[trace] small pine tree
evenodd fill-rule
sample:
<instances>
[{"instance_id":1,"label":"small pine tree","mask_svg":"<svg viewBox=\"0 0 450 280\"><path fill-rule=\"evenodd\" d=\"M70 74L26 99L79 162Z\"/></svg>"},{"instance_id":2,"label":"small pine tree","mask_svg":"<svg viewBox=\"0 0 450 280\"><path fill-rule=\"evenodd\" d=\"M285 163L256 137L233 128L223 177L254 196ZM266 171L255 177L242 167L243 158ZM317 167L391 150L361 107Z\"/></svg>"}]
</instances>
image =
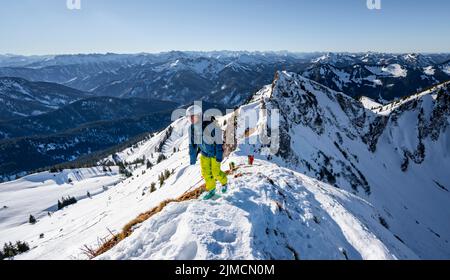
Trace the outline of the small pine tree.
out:
<instances>
[{"instance_id":1,"label":"small pine tree","mask_svg":"<svg viewBox=\"0 0 450 280\"><path fill-rule=\"evenodd\" d=\"M50 169L50 173L55 173L59 172L59 169L55 167L53 167Z\"/></svg>"},{"instance_id":2,"label":"small pine tree","mask_svg":"<svg viewBox=\"0 0 450 280\"><path fill-rule=\"evenodd\" d=\"M30 249L28 244L25 242L17 241L16 244L16 246L18 253L22 253L28 251Z\"/></svg>"},{"instance_id":3,"label":"small pine tree","mask_svg":"<svg viewBox=\"0 0 450 280\"><path fill-rule=\"evenodd\" d=\"M168 179L170 176L171 175L170 171L166 169L164 172L164 179Z\"/></svg>"},{"instance_id":4,"label":"small pine tree","mask_svg":"<svg viewBox=\"0 0 450 280\"><path fill-rule=\"evenodd\" d=\"M58 200L58 210L59 210L65 207L66 206L77 203L77 201L75 197L72 197L68 196L67 198L63 197L61 201Z\"/></svg>"},{"instance_id":5,"label":"small pine tree","mask_svg":"<svg viewBox=\"0 0 450 280\"><path fill-rule=\"evenodd\" d=\"M387 222L383 217L379 216L379 221L381 225L387 229L389 229L389 226Z\"/></svg>"},{"instance_id":6,"label":"small pine tree","mask_svg":"<svg viewBox=\"0 0 450 280\"><path fill-rule=\"evenodd\" d=\"M401 166L401 170L404 172L406 172L408 168L409 162L409 158L406 152L404 154L404 158L402 163Z\"/></svg>"},{"instance_id":7,"label":"small pine tree","mask_svg":"<svg viewBox=\"0 0 450 280\"><path fill-rule=\"evenodd\" d=\"M158 178L159 180L160 187L162 187L164 183L165 180L164 175L165 174L161 173Z\"/></svg>"},{"instance_id":8,"label":"small pine tree","mask_svg":"<svg viewBox=\"0 0 450 280\"><path fill-rule=\"evenodd\" d=\"M157 163L159 163L166 159L165 155L163 154L159 154L158 158L157 159Z\"/></svg>"},{"instance_id":9,"label":"small pine tree","mask_svg":"<svg viewBox=\"0 0 450 280\"><path fill-rule=\"evenodd\" d=\"M87 191L87 197L90 198L91 198L91 195L89 191Z\"/></svg>"},{"instance_id":10,"label":"small pine tree","mask_svg":"<svg viewBox=\"0 0 450 280\"><path fill-rule=\"evenodd\" d=\"M153 182L152 181L150 188L150 192L152 192L156 191L156 184Z\"/></svg>"},{"instance_id":11,"label":"small pine tree","mask_svg":"<svg viewBox=\"0 0 450 280\"><path fill-rule=\"evenodd\" d=\"M153 164L149 161L151 160L147 160L146 167L147 165L147 169L151 169L153 166Z\"/></svg>"},{"instance_id":12,"label":"small pine tree","mask_svg":"<svg viewBox=\"0 0 450 280\"><path fill-rule=\"evenodd\" d=\"M10 241L9 243L5 243L3 249L3 253L2 253L4 258L8 258L13 257L18 254L17 249Z\"/></svg>"},{"instance_id":13,"label":"small pine tree","mask_svg":"<svg viewBox=\"0 0 450 280\"><path fill-rule=\"evenodd\" d=\"M119 167L119 173L123 174L125 169L126 169L126 168L123 162L118 162L118 164L117 164Z\"/></svg>"},{"instance_id":14,"label":"small pine tree","mask_svg":"<svg viewBox=\"0 0 450 280\"><path fill-rule=\"evenodd\" d=\"M35 224L36 222L36 220L34 216L32 215L30 215L29 218L29 223L31 224Z\"/></svg>"},{"instance_id":15,"label":"small pine tree","mask_svg":"<svg viewBox=\"0 0 450 280\"><path fill-rule=\"evenodd\" d=\"M3 251L0 250L0 260L13 257L19 254L27 251L30 249L28 244L25 242L18 241L14 244L10 243L12 242L6 243L4 244Z\"/></svg>"},{"instance_id":16,"label":"small pine tree","mask_svg":"<svg viewBox=\"0 0 450 280\"><path fill-rule=\"evenodd\" d=\"M119 169L119 173L122 174L123 174L128 178L132 176L132 173L127 169L126 164L127 163L120 162L118 163Z\"/></svg>"}]
</instances>

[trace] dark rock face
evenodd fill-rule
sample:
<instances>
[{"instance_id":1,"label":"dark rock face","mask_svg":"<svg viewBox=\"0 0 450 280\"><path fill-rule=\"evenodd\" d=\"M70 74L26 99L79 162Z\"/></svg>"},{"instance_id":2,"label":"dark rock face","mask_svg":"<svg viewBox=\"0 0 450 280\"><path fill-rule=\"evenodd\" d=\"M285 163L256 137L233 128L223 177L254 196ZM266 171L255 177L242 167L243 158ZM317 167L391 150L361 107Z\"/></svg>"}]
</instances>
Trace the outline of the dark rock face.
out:
<instances>
[{"instance_id":1,"label":"dark rock face","mask_svg":"<svg viewBox=\"0 0 450 280\"><path fill-rule=\"evenodd\" d=\"M360 157L369 158L378 156L379 145L383 144L382 151L391 149L398 153L399 170L406 172L411 163L419 165L425 161L429 147L427 139L437 141L448 125L450 118L450 103L447 85L443 85L431 90L428 94L424 94L411 96L382 107L378 113L366 109L356 100L340 93L336 92L294 73L278 72L272 86L271 97L266 100L268 109L278 109L280 114L280 145L277 156L283 159L291 166L297 166L303 172L337 187L347 187L356 192L362 191L369 196L372 192L370 184L360 165ZM324 143L311 143L306 147L296 144L300 138L307 137L303 133L314 136L307 141L324 141ZM406 133L410 143L418 143L411 146L404 145L401 138L396 140L395 135L403 135ZM414 120L408 127L407 132L403 132L405 122L409 123ZM362 151L352 152L354 146L362 147Z\"/></svg>"},{"instance_id":2,"label":"dark rock face","mask_svg":"<svg viewBox=\"0 0 450 280\"><path fill-rule=\"evenodd\" d=\"M429 135L433 141L436 141L439 137L442 131L444 131L448 128L449 124L448 117L450 114L450 85L447 86L439 90L437 94L437 100L436 98L434 109L431 115L428 125L424 125L422 134L425 137Z\"/></svg>"}]
</instances>

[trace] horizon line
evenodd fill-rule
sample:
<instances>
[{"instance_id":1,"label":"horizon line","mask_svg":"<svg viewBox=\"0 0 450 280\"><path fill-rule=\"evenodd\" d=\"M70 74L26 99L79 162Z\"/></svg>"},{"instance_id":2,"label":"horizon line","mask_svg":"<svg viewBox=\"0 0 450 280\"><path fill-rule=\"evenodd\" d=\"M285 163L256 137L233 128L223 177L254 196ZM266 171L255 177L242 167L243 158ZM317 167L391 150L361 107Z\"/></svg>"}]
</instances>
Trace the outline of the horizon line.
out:
<instances>
[{"instance_id":1,"label":"horizon line","mask_svg":"<svg viewBox=\"0 0 450 280\"><path fill-rule=\"evenodd\" d=\"M165 54L174 52L189 53L211 53L218 52L241 53L266 53L283 54L281 53L290 54L365 54L369 53L380 54L392 54L396 55L409 54L433 54L437 55L442 54L449 55L450 51L412 51L406 52L384 51L375 51L371 50L361 51L327 51L323 50L319 51L300 51L278 50L228 50L225 49L221 50L170 50L150 52L146 51L136 52L113 52L109 51L101 52L77 52L69 53L71 52L52 53L30 54L5 52L7 53L0 53L0 56L23 56L27 57L36 56L60 56L91 55L146 55Z\"/></svg>"}]
</instances>

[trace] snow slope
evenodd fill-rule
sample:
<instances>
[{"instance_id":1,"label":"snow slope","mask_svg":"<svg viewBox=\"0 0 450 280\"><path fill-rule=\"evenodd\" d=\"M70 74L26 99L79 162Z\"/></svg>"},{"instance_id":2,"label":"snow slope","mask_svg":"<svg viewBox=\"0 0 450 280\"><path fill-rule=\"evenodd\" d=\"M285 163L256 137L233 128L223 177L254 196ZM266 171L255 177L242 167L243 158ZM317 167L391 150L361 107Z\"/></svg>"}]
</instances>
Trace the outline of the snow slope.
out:
<instances>
[{"instance_id":1,"label":"snow slope","mask_svg":"<svg viewBox=\"0 0 450 280\"><path fill-rule=\"evenodd\" d=\"M370 98L363 96L359 99L359 100L364 107L365 108L371 110L382 106L383 105L379 103Z\"/></svg>"},{"instance_id":2,"label":"snow slope","mask_svg":"<svg viewBox=\"0 0 450 280\"><path fill-rule=\"evenodd\" d=\"M166 130L156 135L147 142L138 143L139 147L127 149L106 159L105 162L115 159L132 162L136 158L145 155L155 166L151 169L147 169L145 165L131 165L133 176L127 179L115 177L120 180L100 194L94 196L90 199L84 199L59 211L54 212L51 216L44 216L35 224L5 225L0 228L0 243L16 240L26 240L33 250L16 258L21 259L86 259L87 257L82 250L85 245L95 248L99 246L100 240L110 237L111 232L117 233L127 223L139 214L159 204L162 200L178 197L186 191L200 185L201 181L199 169L188 166L189 159L186 151L188 138L180 136L188 132L182 120L175 122L170 138L164 137ZM169 144L180 145L184 147L182 152L173 153L173 145L165 154L169 159L156 164L157 158L160 153L156 151L163 140ZM150 184L158 181L158 176L167 169L174 172L163 186L153 193L150 192ZM36 199L36 196L18 198L14 192L7 192L1 196L8 200L15 199L19 205L26 204L27 200ZM10 189L19 188L22 183L22 179L0 185L0 191L6 184ZM27 221L29 212L19 206L16 210L21 216L21 221ZM95 189L96 183L91 181L81 181L80 184ZM49 195L60 197L54 193L55 189L41 190ZM44 232L44 238L38 237ZM107 181L101 180L102 185ZM175 141L181 138L181 142ZM52 199L53 204L57 201Z\"/></svg>"},{"instance_id":3,"label":"snow slope","mask_svg":"<svg viewBox=\"0 0 450 280\"><path fill-rule=\"evenodd\" d=\"M14 226L9 226L0 230L0 242L5 242L13 240L25 240L29 243L32 250L25 254L18 256L17 259L88 259L82 250L85 245L94 248L98 247L102 239L110 237L112 232L117 234L123 226L139 214L159 204L162 200L178 197L191 187L184 182L190 182L192 178L198 178L198 186L200 182L200 175L198 169L184 166L180 168L180 163L187 163L188 158L183 152L173 156L172 161L165 161L143 175L141 169L135 171L135 176L119 183L105 191L89 199L84 199L59 211L54 212L51 216L44 216L35 225L25 224ZM167 168L177 170L163 187L151 194L149 189L151 182L157 182L157 176ZM42 232L45 238L38 238ZM27 219L28 217L24 212L23 216Z\"/></svg>"},{"instance_id":4,"label":"snow slope","mask_svg":"<svg viewBox=\"0 0 450 280\"><path fill-rule=\"evenodd\" d=\"M366 68L374 74L380 76L404 77L406 77L407 73L407 70L402 67L401 65L397 64L392 64L385 66L381 67L377 66L366 66Z\"/></svg>"},{"instance_id":5,"label":"snow slope","mask_svg":"<svg viewBox=\"0 0 450 280\"><path fill-rule=\"evenodd\" d=\"M450 227L449 162L450 150L450 94L445 85L400 102L385 112L372 112L355 100L293 73L277 72L274 82L257 92L251 101L218 121L236 140L236 145L226 145L226 150L231 152L222 166L226 168L231 161L239 166L230 176L230 192L221 199L208 202L197 200L169 204L162 211L136 227L133 233L98 259L347 259L450 259ZM36 224L6 224L0 220L0 242L20 240L29 242L31 250L16 259L84 259L83 246L95 248L142 212L148 211L164 200L176 198L202 184L199 166L188 166L187 120L182 118L152 137L103 160L103 164L125 162L132 174L101 193L39 219ZM280 110L279 139L269 146L250 142L261 133L273 129L273 113L263 108ZM152 193L150 186L165 169L173 174ZM8 183L9 188L21 190L28 184L20 180ZM257 158L254 166L245 165L247 154L255 154ZM153 166L149 169L137 160L151 160ZM6 199L19 200L12 191L5 194ZM29 210L17 208L18 214L26 218ZM161 154L168 158L157 163Z\"/></svg>"},{"instance_id":6,"label":"snow slope","mask_svg":"<svg viewBox=\"0 0 450 280\"><path fill-rule=\"evenodd\" d=\"M42 218L57 210L57 201L64 197L71 196L79 200L87 198L87 192L94 196L104 191L104 188L111 186L118 182L120 178L116 167L111 168L111 172L104 172L101 167L96 168L91 168L71 170L64 170L58 173L52 173L46 172L30 175L13 182L8 182L1 185L0 190L0 207L2 207L0 214L0 230L15 226L19 226L28 223L28 216L31 215L38 219Z\"/></svg>"},{"instance_id":7,"label":"snow slope","mask_svg":"<svg viewBox=\"0 0 450 280\"><path fill-rule=\"evenodd\" d=\"M450 167L450 132L448 128L450 121L450 90L446 84L400 102L384 115L369 111L355 100L295 74L280 72L267 102L267 108L278 108L281 113L280 149L278 156L282 158L279 164L316 178L353 193L369 202L380 211L380 220L384 221L391 232L421 258L450 258L450 224L448 220L450 213L449 173Z\"/></svg>"},{"instance_id":8,"label":"snow slope","mask_svg":"<svg viewBox=\"0 0 450 280\"><path fill-rule=\"evenodd\" d=\"M257 160L254 166L243 165L237 173L243 175L230 181L230 193L216 201L191 201L169 204L163 211L144 223L128 238L97 259L347 259L404 259L417 257L378 223L376 212L370 204L360 198L298 173L293 172L266 161ZM229 160L243 164L244 157L233 156Z\"/></svg>"}]
</instances>

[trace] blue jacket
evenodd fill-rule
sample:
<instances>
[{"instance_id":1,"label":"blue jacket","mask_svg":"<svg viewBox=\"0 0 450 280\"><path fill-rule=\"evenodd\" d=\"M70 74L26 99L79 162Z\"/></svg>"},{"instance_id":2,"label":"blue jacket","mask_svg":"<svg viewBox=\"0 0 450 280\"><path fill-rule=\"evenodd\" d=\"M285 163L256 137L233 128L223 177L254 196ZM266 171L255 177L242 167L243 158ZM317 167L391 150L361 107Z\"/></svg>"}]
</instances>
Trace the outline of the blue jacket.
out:
<instances>
[{"instance_id":1,"label":"blue jacket","mask_svg":"<svg viewBox=\"0 0 450 280\"><path fill-rule=\"evenodd\" d=\"M204 156L209 157L214 157L220 163L223 159L223 147L222 142L218 143L214 142L213 144L205 143L203 135L203 132L208 125L212 123L212 122L203 121L202 126L202 131L201 140L202 138L201 144L195 144L194 137L195 139L194 132L194 125L190 125L189 136L190 141L189 146L190 164L192 165L196 163L198 153L200 153ZM212 131L211 136L216 138L215 136L215 131L219 131L220 135L217 136L217 140L218 139L222 140L222 134L220 129L214 124L217 129Z\"/></svg>"}]
</instances>

